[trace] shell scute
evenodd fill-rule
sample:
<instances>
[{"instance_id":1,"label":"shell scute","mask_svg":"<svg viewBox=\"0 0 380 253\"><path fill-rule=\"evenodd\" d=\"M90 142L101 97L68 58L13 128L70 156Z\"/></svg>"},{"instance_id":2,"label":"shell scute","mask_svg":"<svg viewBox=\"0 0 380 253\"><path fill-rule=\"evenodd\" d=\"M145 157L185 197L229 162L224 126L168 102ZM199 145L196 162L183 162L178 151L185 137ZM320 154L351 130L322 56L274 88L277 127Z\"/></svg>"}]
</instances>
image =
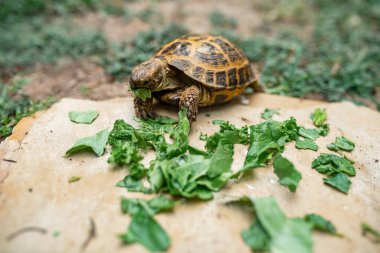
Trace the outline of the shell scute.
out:
<instances>
[{"instance_id":1,"label":"shell scute","mask_svg":"<svg viewBox=\"0 0 380 253\"><path fill-rule=\"evenodd\" d=\"M254 76L250 68L248 60L240 50L236 48L233 44L224 38L219 36L203 35L189 35L177 39L165 45L157 53L154 57L163 58L172 66L178 69L191 78L213 89L231 89L240 86L245 86L254 81Z\"/></svg>"}]
</instances>

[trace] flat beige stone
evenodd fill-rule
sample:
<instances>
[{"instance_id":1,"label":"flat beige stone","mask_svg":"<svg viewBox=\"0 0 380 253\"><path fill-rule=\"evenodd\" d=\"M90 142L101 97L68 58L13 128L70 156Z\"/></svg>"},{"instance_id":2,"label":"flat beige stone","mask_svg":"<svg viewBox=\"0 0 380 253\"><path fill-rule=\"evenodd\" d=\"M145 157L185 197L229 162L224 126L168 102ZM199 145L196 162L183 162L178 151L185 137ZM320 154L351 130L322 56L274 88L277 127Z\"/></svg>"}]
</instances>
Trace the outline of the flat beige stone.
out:
<instances>
[{"instance_id":1,"label":"flat beige stone","mask_svg":"<svg viewBox=\"0 0 380 253\"><path fill-rule=\"evenodd\" d=\"M260 114L265 107L279 108L282 115L275 115L274 120L284 120L294 116L300 124L306 127L313 127L309 115L317 107L327 108L331 130L329 136L316 140L320 148L317 152L306 150L296 150L293 142L287 145L284 154L302 173L302 179L296 193L292 193L279 184L271 166L257 169L254 173L236 182L232 182L223 190L215 195L214 200L206 202L191 201L178 205L172 213L157 214L158 220L170 235L172 242L169 252L251 252L240 237L240 232L249 226L252 216L239 208L229 207L223 203L228 199L245 195L260 197L273 195L289 217L302 216L308 213L317 213L331 220L345 237L341 238L317 232L312 233L315 243L314 252L358 252L373 253L380 252L380 244L375 244L361 235L360 223L364 221L380 229L380 113L348 103L337 103L331 104L263 94L252 95L250 105L242 105L236 102L201 110L198 120L192 127L190 142L197 147L204 147L198 139L200 133L212 133L218 129L210 123L212 119L226 119L239 126L261 122ZM66 150L71 147L78 138L91 135L105 128L111 129L115 120L120 118L134 124L132 98L125 98L99 102L71 99L64 99L38 117L27 119L19 123L13 135L0 144L0 252L79 252L87 237L90 226L89 218L94 219L97 235L88 245L85 252L146 252L141 245L122 246L117 235L127 229L131 217L120 213L120 196L151 197L136 193L128 193L125 189L114 187L115 183L126 175L128 169L116 169L108 164L109 149L99 158L91 154L80 154L67 158L63 157ZM311 161L322 152L329 152L325 146L342 134L356 143L356 149L348 155L356 162L357 176L352 178L352 186L347 196L322 184L322 175L311 169ZM90 125L72 123L67 116L70 110L99 110L100 116ZM5 240L8 235L22 228L32 226L47 229L45 234L34 232L24 233L10 241ZM236 145L233 169L239 168L243 162L248 147ZM176 109L160 105L157 112L175 117ZM70 184L67 180L72 176L80 176L82 180ZM152 153L147 153L145 162L152 158ZM53 231L60 231L60 236L53 237ZM211 117L206 117L206 112L211 113Z\"/></svg>"}]
</instances>

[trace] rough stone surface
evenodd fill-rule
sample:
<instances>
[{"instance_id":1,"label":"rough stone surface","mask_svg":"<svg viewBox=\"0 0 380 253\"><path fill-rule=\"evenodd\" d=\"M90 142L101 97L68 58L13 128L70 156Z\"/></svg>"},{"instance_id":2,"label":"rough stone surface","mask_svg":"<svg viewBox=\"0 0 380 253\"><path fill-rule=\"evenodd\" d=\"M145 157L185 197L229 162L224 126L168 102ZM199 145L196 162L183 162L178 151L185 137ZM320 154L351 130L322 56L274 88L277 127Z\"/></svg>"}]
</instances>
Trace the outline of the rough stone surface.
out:
<instances>
[{"instance_id":1,"label":"rough stone surface","mask_svg":"<svg viewBox=\"0 0 380 253\"><path fill-rule=\"evenodd\" d=\"M226 119L237 125L257 123L261 121L260 114L265 107L280 109L281 115L275 115L274 120L283 120L293 116L305 127L313 127L309 115L317 107L327 108L331 130L329 135L316 141L320 148L317 152L309 150L296 150L293 142L287 145L284 154L302 173L302 179L296 193L289 192L287 188L279 185L271 165L257 169L254 173L229 185L208 202L189 202L178 205L172 213L157 214L157 219L168 232L172 240L171 252L251 252L240 237L240 232L249 226L252 216L237 208L224 206L226 199L243 195L258 196L274 196L289 217L302 216L307 213L317 213L331 220L345 237L341 238L313 232L314 252L362 252L371 253L380 252L380 247L361 235L360 223L364 221L380 229L380 114L375 111L348 103L331 104L262 94L251 96L250 105L240 105L237 101L224 105L200 110L198 120L193 124L189 142L201 148L203 144L198 138L200 133L212 133L218 129L210 123L212 119ZM100 102L72 99L64 99L40 115L22 120L15 129L14 134L0 144L0 252L79 252L88 235L91 217L96 223L96 236L89 244L85 252L146 252L141 245L122 246L117 235L127 229L131 217L120 213L120 196L148 197L113 186L128 173L126 169L114 168L107 163L109 152L98 158L91 154L78 154L66 159L63 154L79 138L91 135L105 128L111 129L115 120L121 118L133 124L134 111L131 97ZM322 152L329 152L325 146L342 134L356 143L356 149L348 156L356 162L357 176L352 178L352 185L348 195L338 192L323 184L321 175L311 168L311 161ZM91 110L98 110L100 114L92 125L76 124L69 120L68 112L72 110ZM5 238L14 231L29 226L46 228L47 233L30 232L22 234L10 241ZM233 169L239 168L243 162L247 147L236 145ZM157 112L175 117L176 109L160 105ZM67 183L70 176L81 176L81 180L74 183ZM144 159L146 163L153 157L149 152ZM59 236L52 236L55 231L59 231Z\"/></svg>"}]
</instances>

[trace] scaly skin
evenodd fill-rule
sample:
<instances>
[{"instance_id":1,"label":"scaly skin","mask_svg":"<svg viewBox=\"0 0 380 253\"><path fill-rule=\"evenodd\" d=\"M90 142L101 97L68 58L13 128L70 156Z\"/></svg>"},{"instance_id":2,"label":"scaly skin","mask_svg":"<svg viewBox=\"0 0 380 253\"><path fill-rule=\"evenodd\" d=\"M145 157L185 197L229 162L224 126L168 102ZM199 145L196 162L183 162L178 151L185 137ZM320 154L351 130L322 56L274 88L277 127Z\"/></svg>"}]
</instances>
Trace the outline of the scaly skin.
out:
<instances>
[{"instance_id":1,"label":"scaly skin","mask_svg":"<svg viewBox=\"0 0 380 253\"><path fill-rule=\"evenodd\" d=\"M196 120L198 112L198 108L200 96L200 92L198 86L194 85L187 88L182 92L179 103L179 107L180 109L185 108L187 109L187 116L191 125Z\"/></svg>"},{"instance_id":2,"label":"scaly skin","mask_svg":"<svg viewBox=\"0 0 380 253\"><path fill-rule=\"evenodd\" d=\"M156 113L154 112L153 111L153 98L149 98L144 101L140 98L136 97L134 99L134 103L135 113L137 117L145 119L150 118L152 118L156 117Z\"/></svg>"}]
</instances>

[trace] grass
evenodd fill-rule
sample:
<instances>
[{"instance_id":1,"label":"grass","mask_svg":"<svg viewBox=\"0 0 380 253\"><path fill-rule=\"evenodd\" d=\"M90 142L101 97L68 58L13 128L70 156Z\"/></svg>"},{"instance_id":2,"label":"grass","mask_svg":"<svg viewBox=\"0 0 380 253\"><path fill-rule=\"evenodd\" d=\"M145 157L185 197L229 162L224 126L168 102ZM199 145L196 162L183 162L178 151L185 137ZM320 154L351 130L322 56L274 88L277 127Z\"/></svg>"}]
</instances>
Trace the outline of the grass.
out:
<instances>
[{"instance_id":1,"label":"grass","mask_svg":"<svg viewBox=\"0 0 380 253\"><path fill-rule=\"evenodd\" d=\"M152 57L153 54L163 45L178 37L187 33L188 32L186 28L180 25L174 24L169 24L158 30L154 28L146 32L139 32L136 36L130 43L125 43L114 45L110 48L109 53L103 58L102 63L107 73L117 79L125 79L131 72L133 67L142 62Z\"/></svg>"},{"instance_id":2,"label":"grass","mask_svg":"<svg viewBox=\"0 0 380 253\"><path fill-rule=\"evenodd\" d=\"M28 116L40 110L46 109L48 107L52 104L54 100L50 98L43 101L36 102L31 100L27 94L22 91L22 86L28 82L23 79L19 79L21 80L14 81L10 84L6 85L0 82L0 140L10 135L14 126L24 117Z\"/></svg>"},{"instance_id":3,"label":"grass","mask_svg":"<svg viewBox=\"0 0 380 253\"><path fill-rule=\"evenodd\" d=\"M379 92L380 82L380 70L378 66L380 59L380 3L376 1L365 1L365 3L353 0L347 1L334 1L317 0L309 2L308 10L315 10L309 16L313 25L314 31L308 39L302 41L296 33L279 31L275 37L271 37L264 34L243 38L230 29L223 29L229 23L228 18L218 18L218 23L211 15L210 18L215 32L224 35L237 43L252 61L260 67L261 81L266 87L267 92L298 97L304 97L310 94L317 94L329 101L339 101L345 99L351 99L364 98L372 100L379 107L379 102L375 98L375 93ZM284 22L283 18L279 18L279 22ZM272 10L276 8L273 4Z\"/></svg>"}]
</instances>

